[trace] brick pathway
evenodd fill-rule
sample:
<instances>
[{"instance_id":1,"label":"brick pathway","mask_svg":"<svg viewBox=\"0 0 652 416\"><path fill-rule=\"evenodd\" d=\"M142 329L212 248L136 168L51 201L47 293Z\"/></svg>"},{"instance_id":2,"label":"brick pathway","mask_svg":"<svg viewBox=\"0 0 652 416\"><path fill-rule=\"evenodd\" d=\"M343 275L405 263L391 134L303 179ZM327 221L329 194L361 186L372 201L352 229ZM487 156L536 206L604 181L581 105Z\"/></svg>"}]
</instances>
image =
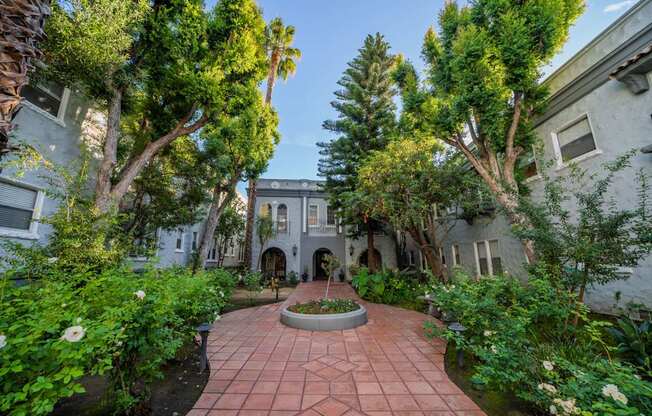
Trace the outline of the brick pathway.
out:
<instances>
[{"instance_id":1,"label":"brick pathway","mask_svg":"<svg viewBox=\"0 0 652 416\"><path fill-rule=\"evenodd\" d=\"M282 306L298 301L323 297L325 282L302 283L284 304L269 305L241 310L224 315L209 337L210 380L188 416L289 416L293 415L318 416L392 416L479 416L485 414L449 380L443 369L444 342L440 340L429 342L423 335L423 325L426 315L389 306L362 302L368 310L370 323L352 330L321 332L301 331L284 326L278 319ZM348 284L332 284L329 297L359 298Z\"/></svg>"}]
</instances>

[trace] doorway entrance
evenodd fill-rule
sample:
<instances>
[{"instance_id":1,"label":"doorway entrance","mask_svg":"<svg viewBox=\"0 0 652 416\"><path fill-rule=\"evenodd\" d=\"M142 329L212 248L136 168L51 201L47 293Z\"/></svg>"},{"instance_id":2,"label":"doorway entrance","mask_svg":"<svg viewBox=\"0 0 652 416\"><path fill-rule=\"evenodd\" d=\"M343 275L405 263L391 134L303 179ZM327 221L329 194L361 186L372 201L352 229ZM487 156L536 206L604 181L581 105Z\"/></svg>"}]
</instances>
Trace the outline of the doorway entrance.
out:
<instances>
[{"instance_id":1,"label":"doorway entrance","mask_svg":"<svg viewBox=\"0 0 652 416\"><path fill-rule=\"evenodd\" d=\"M364 250L361 254L359 258L359 265L363 267L368 267L368 250ZM374 253L375 263L378 268L381 268L382 264L382 258L380 252L376 249L373 250Z\"/></svg>"},{"instance_id":2,"label":"doorway entrance","mask_svg":"<svg viewBox=\"0 0 652 416\"><path fill-rule=\"evenodd\" d=\"M332 254L332 252L326 248L322 248L315 251L313 255L313 272L314 270L313 280L327 280L328 276L327 277L327 272L323 265L326 255Z\"/></svg>"},{"instance_id":3,"label":"doorway entrance","mask_svg":"<svg viewBox=\"0 0 652 416\"><path fill-rule=\"evenodd\" d=\"M284 252L278 248L269 248L262 254L262 271L264 279L268 280L275 277L281 280L284 280L286 276L286 258Z\"/></svg>"}]
</instances>

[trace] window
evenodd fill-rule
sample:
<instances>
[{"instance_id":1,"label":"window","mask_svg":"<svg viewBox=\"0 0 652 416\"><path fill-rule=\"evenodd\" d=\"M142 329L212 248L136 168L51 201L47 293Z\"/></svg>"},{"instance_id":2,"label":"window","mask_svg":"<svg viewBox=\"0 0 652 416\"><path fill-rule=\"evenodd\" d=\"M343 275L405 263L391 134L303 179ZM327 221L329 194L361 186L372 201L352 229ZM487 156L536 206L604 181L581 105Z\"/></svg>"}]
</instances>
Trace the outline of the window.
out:
<instances>
[{"instance_id":1,"label":"window","mask_svg":"<svg viewBox=\"0 0 652 416\"><path fill-rule=\"evenodd\" d=\"M225 252L225 256L230 257L235 257L235 247L232 239L229 239L226 244Z\"/></svg>"},{"instance_id":2,"label":"window","mask_svg":"<svg viewBox=\"0 0 652 416\"><path fill-rule=\"evenodd\" d=\"M286 204L282 204L278 206L277 211L277 231L283 233L287 231L288 227L288 212Z\"/></svg>"},{"instance_id":3,"label":"window","mask_svg":"<svg viewBox=\"0 0 652 416\"><path fill-rule=\"evenodd\" d=\"M184 234L183 229L178 229L177 233L175 250L178 252L183 252L184 240Z\"/></svg>"},{"instance_id":4,"label":"window","mask_svg":"<svg viewBox=\"0 0 652 416\"><path fill-rule=\"evenodd\" d=\"M63 122L66 106L69 94L69 90L56 83L51 82L49 83L42 83L36 86L28 85L21 90L21 94L31 106L48 115Z\"/></svg>"},{"instance_id":5,"label":"window","mask_svg":"<svg viewBox=\"0 0 652 416\"><path fill-rule=\"evenodd\" d=\"M330 226L335 226L336 224L336 219L335 210L333 207L329 206L327 206L327 225Z\"/></svg>"},{"instance_id":6,"label":"window","mask_svg":"<svg viewBox=\"0 0 652 416\"><path fill-rule=\"evenodd\" d=\"M192 235L192 251L196 251L197 250L198 232L193 232Z\"/></svg>"},{"instance_id":7,"label":"window","mask_svg":"<svg viewBox=\"0 0 652 416\"><path fill-rule=\"evenodd\" d=\"M37 238L36 231L38 223L36 221L39 216L40 207L42 204L43 196L41 192L27 185L16 182L0 180L0 235L10 237Z\"/></svg>"},{"instance_id":8,"label":"window","mask_svg":"<svg viewBox=\"0 0 652 416\"><path fill-rule=\"evenodd\" d=\"M409 253L409 264L410 266L414 266L416 262L415 259L415 253L412 249Z\"/></svg>"},{"instance_id":9,"label":"window","mask_svg":"<svg viewBox=\"0 0 652 416\"><path fill-rule=\"evenodd\" d=\"M208 260L211 261L216 261L217 249L218 243L217 238L214 238L209 251L208 256Z\"/></svg>"},{"instance_id":10,"label":"window","mask_svg":"<svg viewBox=\"0 0 652 416\"><path fill-rule=\"evenodd\" d=\"M498 240L493 240L489 241L480 241L475 243L475 249L478 275L491 275L503 273L502 262L499 252L499 245Z\"/></svg>"},{"instance_id":11,"label":"window","mask_svg":"<svg viewBox=\"0 0 652 416\"><path fill-rule=\"evenodd\" d=\"M537 165L535 155L533 150L529 153L522 159L521 164L523 175L526 179L535 178L539 175L538 174Z\"/></svg>"},{"instance_id":12,"label":"window","mask_svg":"<svg viewBox=\"0 0 652 416\"><path fill-rule=\"evenodd\" d=\"M442 265L446 265L446 260L443 249L442 247L439 247L438 252L439 250L439 254L441 261Z\"/></svg>"},{"instance_id":13,"label":"window","mask_svg":"<svg viewBox=\"0 0 652 416\"><path fill-rule=\"evenodd\" d=\"M242 242L239 243L238 257L238 261L240 262L244 261L244 247L242 244Z\"/></svg>"},{"instance_id":14,"label":"window","mask_svg":"<svg viewBox=\"0 0 652 416\"><path fill-rule=\"evenodd\" d=\"M556 133L556 142L558 153L558 165L562 164L597 150L590 123L586 115Z\"/></svg>"},{"instance_id":15,"label":"window","mask_svg":"<svg viewBox=\"0 0 652 416\"><path fill-rule=\"evenodd\" d=\"M318 206L316 205L309 205L308 218L308 225L311 227L317 227L318 225Z\"/></svg>"},{"instance_id":16,"label":"window","mask_svg":"<svg viewBox=\"0 0 652 416\"><path fill-rule=\"evenodd\" d=\"M456 266L460 266L461 264L460 256L459 245L455 244L453 245L452 245L453 265Z\"/></svg>"}]
</instances>

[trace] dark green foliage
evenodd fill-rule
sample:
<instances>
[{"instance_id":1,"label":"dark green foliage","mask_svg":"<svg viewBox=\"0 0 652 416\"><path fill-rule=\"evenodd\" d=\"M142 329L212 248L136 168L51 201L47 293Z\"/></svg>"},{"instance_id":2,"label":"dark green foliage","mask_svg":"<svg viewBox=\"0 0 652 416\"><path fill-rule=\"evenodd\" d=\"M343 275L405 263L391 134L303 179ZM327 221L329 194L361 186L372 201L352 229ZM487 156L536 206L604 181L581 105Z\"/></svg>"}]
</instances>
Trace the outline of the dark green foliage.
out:
<instances>
[{"instance_id":1,"label":"dark green foliage","mask_svg":"<svg viewBox=\"0 0 652 416\"><path fill-rule=\"evenodd\" d=\"M618 326L613 328L608 328L608 332L614 337L618 347L617 352L624 359L646 372L648 377L652 377L652 322L648 320L638 323L628 318L617 320Z\"/></svg>"},{"instance_id":2,"label":"dark green foliage","mask_svg":"<svg viewBox=\"0 0 652 416\"><path fill-rule=\"evenodd\" d=\"M292 312L303 314L334 314L350 312L357 310L361 307L351 299L340 299L336 298L334 299L325 299L315 300L304 303L297 303L288 307L288 309Z\"/></svg>"},{"instance_id":3,"label":"dark green foliage","mask_svg":"<svg viewBox=\"0 0 652 416\"><path fill-rule=\"evenodd\" d=\"M418 281L394 271L386 270L370 275L368 269L363 267L353 277L352 284L359 296L366 300L376 303L380 303L393 305L395 304L414 309L420 309L422 305L417 301L417 297L425 293L424 287Z\"/></svg>"},{"instance_id":4,"label":"dark green foliage","mask_svg":"<svg viewBox=\"0 0 652 416\"><path fill-rule=\"evenodd\" d=\"M380 34L365 38L363 47L359 49L359 55L350 62L338 84L342 89L335 92L336 101L331 104L338 113L338 119L324 121L323 128L337 135L331 142L318 143L321 157L318 169L319 175L325 177L326 183L324 188L335 208L352 207L342 199L346 194L356 191L357 171L363 160L371 151L384 148L392 137L396 126L395 105L393 101L396 92L391 77L395 61L395 57L389 53L389 45ZM362 224L361 214L350 211L343 220L347 224Z\"/></svg>"}]
</instances>

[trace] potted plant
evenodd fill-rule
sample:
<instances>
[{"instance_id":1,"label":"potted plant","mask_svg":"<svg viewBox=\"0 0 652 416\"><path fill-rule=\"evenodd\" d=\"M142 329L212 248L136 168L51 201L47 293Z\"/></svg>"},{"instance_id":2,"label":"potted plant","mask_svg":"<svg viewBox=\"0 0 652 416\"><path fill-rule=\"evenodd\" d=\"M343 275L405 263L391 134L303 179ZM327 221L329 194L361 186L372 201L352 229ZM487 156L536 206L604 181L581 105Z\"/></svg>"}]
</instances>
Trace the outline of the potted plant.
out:
<instances>
[{"instance_id":1,"label":"potted plant","mask_svg":"<svg viewBox=\"0 0 652 416\"><path fill-rule=\"evenodd\" d=\"M345 270L340 269L339 276L339 278L340 282L344 282L345 280L345 276L346 278L344 271Z\"/></svg>"},{"instance_id":2,"label":"potted plant","mask_svg":"<svg viewBox=\"0 0 652 416\"><path fill-rule=\"evenodd\" d=\"M304 283L307 282L308 278L308 266L305 266L304 269L304 271L301 276L302 280Z\"/></svg>"}]
</instances>

